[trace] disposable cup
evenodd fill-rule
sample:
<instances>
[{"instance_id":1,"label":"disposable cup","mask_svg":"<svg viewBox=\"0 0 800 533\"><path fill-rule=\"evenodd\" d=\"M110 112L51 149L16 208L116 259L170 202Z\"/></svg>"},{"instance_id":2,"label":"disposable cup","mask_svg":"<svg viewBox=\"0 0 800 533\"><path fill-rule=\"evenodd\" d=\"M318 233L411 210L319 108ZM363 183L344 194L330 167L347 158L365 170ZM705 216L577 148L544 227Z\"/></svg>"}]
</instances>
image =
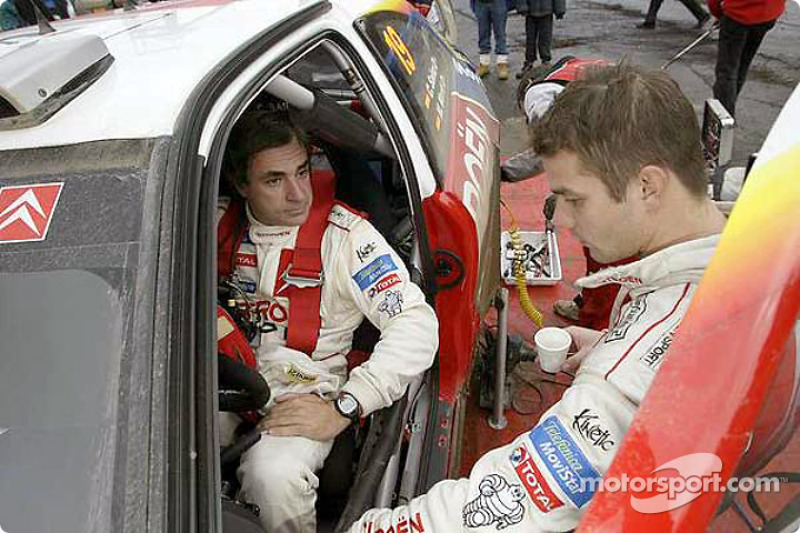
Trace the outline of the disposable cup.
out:
<instances>
[{"instance_id":1,"label":"disposable cup","mask_svg":"<svg viewBox=\"0 0 800 533\"><path fill-rule=\"evenodd\" d=\"M548 373L556 373L560 371L561 367L566 360L567 353L572 343L571 335L564 329L556 327L546 327L539 330L534 336L534 341L538 355L539 364L542 370Z\"/></svg>"}]
</instances>

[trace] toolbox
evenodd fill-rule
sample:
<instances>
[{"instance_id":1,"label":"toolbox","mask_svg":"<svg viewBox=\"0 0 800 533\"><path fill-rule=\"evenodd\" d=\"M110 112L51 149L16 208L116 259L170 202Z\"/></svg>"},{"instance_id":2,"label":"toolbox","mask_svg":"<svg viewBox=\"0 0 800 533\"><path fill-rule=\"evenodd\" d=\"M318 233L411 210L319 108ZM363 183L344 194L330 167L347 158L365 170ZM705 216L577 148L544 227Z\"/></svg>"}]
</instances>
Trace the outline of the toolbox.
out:
<instances>
[{"instance_id":1,"label":"toolbox","mask_svg":"<svg viewBox=\"0 0 800 533\"><path fill-rule=\"evenodd\" d=\"M520 231L519 235L521 240L523 259L527 285L554 285L562 279L562 271L556 234L551 231L544 232L536 231ZM507 230L501 233L501 274L505 282L509 284L516 284L513 269L513 261L515 257L515 252L510 234Z\"/></svg>"}]
</instances>

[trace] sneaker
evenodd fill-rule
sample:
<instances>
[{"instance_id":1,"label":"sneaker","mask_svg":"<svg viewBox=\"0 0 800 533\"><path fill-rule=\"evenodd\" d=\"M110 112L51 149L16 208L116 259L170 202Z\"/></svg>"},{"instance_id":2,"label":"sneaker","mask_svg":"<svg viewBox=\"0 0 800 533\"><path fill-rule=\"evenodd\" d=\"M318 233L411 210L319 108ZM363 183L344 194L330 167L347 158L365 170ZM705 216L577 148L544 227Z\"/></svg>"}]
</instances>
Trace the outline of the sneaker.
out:
<instances>
[{"instance_id":1,"label":"sneaker","mask_svg":"<svg viewBox=\"0 0 800 533\"><path fill-rule=\"evenodd\" d=\"M509 68L507 63L498 63L497 68L498 80L507 80L509 77Z\"/></svg>"},{"instance_id":2,"label":"sneaker","mask_svg":"<svg viewBox=\"0 0 800 533\"><path fill-rule=\"evenodd\" d=\"M488 64L479 64L479 66L477 72L478 76L482 78L486 76L490 73L490 69Z\"/></svg>"},{"instance_id":3,"label":"sneaker","mask_svg":"<svg viewBox=\"0 0 800 533\"><path fill-rule=\"evenodd\" d=\"M578 321L580 317L580 309L574 300L556 300L553 305L553 311L560 316L571 321Z\"/></svg>"},{"instance_id":4,"label":"sneaker","mask_svg":"<svg viewBox=\"0 0 800 533\"><path fill-rule=\"evenodd\" d=\"M641 23L636 25L637 28L642 29L646 29L650 30L655 29L655 21L649 21L645 20L645 21Z\"/></svg>"}]
</instances>

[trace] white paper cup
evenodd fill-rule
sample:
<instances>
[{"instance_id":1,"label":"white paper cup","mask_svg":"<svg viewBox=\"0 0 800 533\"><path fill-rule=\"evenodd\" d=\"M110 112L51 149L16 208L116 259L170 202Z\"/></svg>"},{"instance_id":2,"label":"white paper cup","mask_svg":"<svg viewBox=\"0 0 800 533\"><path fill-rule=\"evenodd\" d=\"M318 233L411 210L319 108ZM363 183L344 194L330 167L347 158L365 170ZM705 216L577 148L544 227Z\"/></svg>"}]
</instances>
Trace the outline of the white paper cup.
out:
<instances>
[{"instance_id":1,"label":"white paper cup","mask_svg":"<svg viewBox=\"0 0 800 533\"><path fill-rule=\"evenodd\" d=\"M566 330L556 327L546 327L539 330L534 336L534 341L538 355L539 364L542 370L548 373L558 373L566 359L567 353L572 343L572 339L570 335Z\"/></svg>"}]
</instances>

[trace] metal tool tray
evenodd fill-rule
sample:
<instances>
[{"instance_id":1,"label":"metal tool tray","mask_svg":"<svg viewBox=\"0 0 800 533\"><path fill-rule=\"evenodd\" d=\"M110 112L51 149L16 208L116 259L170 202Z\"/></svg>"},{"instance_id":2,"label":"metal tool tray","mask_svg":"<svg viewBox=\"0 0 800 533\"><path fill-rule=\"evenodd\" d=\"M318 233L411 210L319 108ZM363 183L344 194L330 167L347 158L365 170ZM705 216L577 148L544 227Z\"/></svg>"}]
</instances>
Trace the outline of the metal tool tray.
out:
<instances>
[{"instance_id":1,"label":"metal tool tray","mask_svg":"<svg viewBox=\"0 0 800 533\"><path fill-rule=\"evenodd\" d=\"M519 231L523 247L526 251L526 285L554 285L562 279L562 271L556 234L552 232L526 231ZM501 274L505 282L509 284L516 284L513 272L513 265L514 253L509 232L505 231L501 235Z\"/></svg>"}]
</instances>

